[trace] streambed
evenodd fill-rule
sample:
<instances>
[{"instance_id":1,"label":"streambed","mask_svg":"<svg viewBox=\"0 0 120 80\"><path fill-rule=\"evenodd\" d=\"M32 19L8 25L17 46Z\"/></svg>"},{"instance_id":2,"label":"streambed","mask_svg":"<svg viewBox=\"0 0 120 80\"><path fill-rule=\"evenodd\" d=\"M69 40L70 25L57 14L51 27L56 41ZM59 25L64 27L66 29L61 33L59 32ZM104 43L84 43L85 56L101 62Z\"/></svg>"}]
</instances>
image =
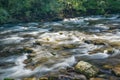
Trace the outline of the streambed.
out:
<instances>
[{"instance_id":1,"label":"streambed","mask_svg":"<svg viewBox=\"0 0 120 80\"><path fill-rule=\"evenodd\" d=\"M17 80L21 79L25 77L29 77L33 76L36 77L40 77L49 73L58 71L62 69L66 69L68 67L73 67L78 61L83 60L93 63L97 66L101 68L104 64L110 64L114 65L115 64L120 63L119 59L120 49L120 16L118 15L112 15L107 17L103 16L95 16L81 17L65 19L63 21L39 23L31 22L33 23L20 23L15 25L7 24L3 26L0 27L0 80L4 79L5 78L12 78ZM113 75L113 74L108 72L103 71L103 73L109 75L107 76Z\"/></svg>"}]
</instances>

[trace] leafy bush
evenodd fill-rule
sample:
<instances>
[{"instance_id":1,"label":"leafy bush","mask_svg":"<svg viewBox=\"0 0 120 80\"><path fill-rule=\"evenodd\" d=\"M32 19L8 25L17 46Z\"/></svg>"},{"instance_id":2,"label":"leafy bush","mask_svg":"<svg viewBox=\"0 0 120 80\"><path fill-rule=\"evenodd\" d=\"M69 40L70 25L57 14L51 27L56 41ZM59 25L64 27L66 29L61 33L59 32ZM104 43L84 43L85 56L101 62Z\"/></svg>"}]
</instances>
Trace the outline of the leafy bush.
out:
<instances>
[{"instance_id":1,"label":"leafy bush","mask_svg":"<svg viewBox=\"0 0 120 80\"><path fill-rule=\"evenodd\" d=\"M4 23L8 21L9 15L7 11L1 8L0 9L0 23Z\"/></svg>"},{"instance_id":2,"label":"leafy bush","mask_svg":"<svg viewBox=\"0 0 120 80\"><path fill-rule=\"evenodd\" d=\"M101 14L116 13L120 13L120 0L0 0L0 23L6 23L6 22L14 20L15 21L39 21L43 19L47 20L48 18L61 17L65 17L69 15L70 17L78 15L79 16L83 14L87 15L90 14Z\"/></svg>"}]
</instances>

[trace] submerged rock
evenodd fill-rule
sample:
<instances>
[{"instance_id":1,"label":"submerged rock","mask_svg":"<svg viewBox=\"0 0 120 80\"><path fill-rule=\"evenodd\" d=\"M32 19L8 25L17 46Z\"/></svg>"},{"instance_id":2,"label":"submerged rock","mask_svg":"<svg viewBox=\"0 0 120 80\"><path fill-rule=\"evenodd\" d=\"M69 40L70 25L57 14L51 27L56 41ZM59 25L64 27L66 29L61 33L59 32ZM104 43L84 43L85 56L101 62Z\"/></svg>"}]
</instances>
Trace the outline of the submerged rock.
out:
<instances>
[{"instance_id":1,"label":"submerged rock","mask_svg":"<svg viewBox=\"0 0 120 80\"><path fill-rule=\"evenodd\" d=\"M90 78L90 80L105 80L107 79L99 78Z\"/></svg>"},{"instance_id":2,"label":"submerged rock","mask_svg":"<svg viewBox=\"0 0 120 80\"><path fill-rule=\"evenodd\" d=\"M101 53L112 54L114 53L114 48L110 47L100 47L102 48L97 48L91 51L89 51L89 54L93 54L101 52Z\"/></svg>"},{"instance_id":3,"label":"submerged rock","mask_svg":"<svg viewBox=\"0 0 120 80\"><path fill-rule=\"evenodd\" d=\"M21 80L37 80L37 78L33 77L35 78L25 78Z\"/></svg>"},{"instance_id":4,"label":"submerged rock","mask_svg":"<svg viewBox=\"0 0 120 80\"><path fill-rule=\"evenodd\" d=\"M112 65L106 64L107 65L103 65L103 69L112 69L114 67Z\"/></svg>"},{"instance_id":5,"label":"submerged rock","mask_svg":"<svg viewBox=\"0 0 120 80\"><path fill-rule=\"evenodd\" d=\"M107 40L101 39L95 39L93 40L85 40L84 42L89 44L100 45L106 45L107 44Z\"/></svg>"},{"instance_id":6,"label":"submerged rock","mask_svg":"<svg viewBox=\"0 0 120 80\"><path fill-rule=\"evenodd\" d=\"M86 76L82 75L78 75L74 74L70 75L63 74L55 75L56 74L48 76L49 77L46 79L44 80L48 80L47 79L50 80L87 80ZM40 78L40 80L41 80L41 79Z\"/></svg>"},{"instance_id":7,"label":"submerged rock","mask_svg":"<svg viewBox=\"0 0 120 80\"><path fill-rule=\"evenodd\" d=\"M114 64L116 65L112 64L113 65L109 64L107 64L103 66L103 70L104 69L111 71L112 75L114 72L115 75L120 77L120 64Z\"/></svg>"},{"instance_id":8,"label":"submerged rock","mask_svg":"<svg viewBox=\"0 0 120 80\"><path fill-rule=\"evenodd\" d=\"M48 78L46 77L43 77L39 78L39 80L48 80Z\"/></svg>"},{"instance_id":9,"label":"submerged rock","mask_svg":"<svg viewBox=\"0 0 120 80\"><path fill-rule=\"evenodd\" d=\"M22 34L24 35L20 35L24 38L29 38L34 37L32 38L37 38L37 36L32 34Z\"/></svg>"},{"instance_id":10,"label":"submerged rock","mask_svg":"<svg viewBox=\"0 0 120 80\"><path fill-rule=\"evenodd\" d=\"M77 44L62 44L58 45L52 46L52 49L56 50L69 49L75 48L79 45Z\"/></svg>"},{"instance_id":11,"label":"submerged rock","mask_svg":"<svg viewBox=\"0 0 120 80\"><path fill-rule=\"evenodd\" d=\"M113 41L115 42L111 42L108 44L112 47L116 48L120 48L120 41Z\"/></svg>"},{"instance_id":12,"label":"submerged rock","mask_svg":"<svg viewBox=\"0 0 120 80\"><path fill-rule=\"evenodd\" d=\"M23 52L29 53L33 53L34 51L32 48L26 47L24 49L23 47Z\"/></svg>"},{"instance_id":13,"label":"submerged rock","mask_svg":"<svg viewBox=\"0 0 120 80\"><path fill-rule=\"evenodd\" d=\"M80 63L79 61L75 67L75 69L76 71L86 75L87 77L91 77L96 76L99 71L96 67L89 63L84 61L80 61Z\"/></svg>"},{"instance_id":14,"label":"submerged rock","mask_svg":"<svg viewBox=\"0 0 120 80\"><path fill-rule=\"evenodd\" d=\"M112 70L116 76L120 76L120 65L117 65L113 67Z\"/></svg>"}]
</instances>

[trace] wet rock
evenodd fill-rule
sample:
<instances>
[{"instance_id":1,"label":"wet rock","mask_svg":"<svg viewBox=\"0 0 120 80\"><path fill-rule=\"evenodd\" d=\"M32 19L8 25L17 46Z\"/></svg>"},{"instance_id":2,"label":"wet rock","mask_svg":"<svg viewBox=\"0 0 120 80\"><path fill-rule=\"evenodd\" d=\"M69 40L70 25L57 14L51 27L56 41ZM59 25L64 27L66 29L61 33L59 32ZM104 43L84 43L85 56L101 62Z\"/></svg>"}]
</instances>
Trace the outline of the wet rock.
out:
<instances>
[{"instance_id":1,"label":"wet rock","mask_svg":"<svg viewBox=\"0 0 120 80\"><path fill-rule=\"evenodd\" d=\"M83 75L70 75L72 76L68 75L60 75L56 76L50 76L49 75L48 80L87 80L87 78Z\"/></svg>"},{"instance_id":2,"label":"wet rock","mask_svg":"<svg viewBox=\"0 0 120 80\"><path fill-rule=\"evenodd\" d=\"M32 48L26 47L23 49L23 52L29 53L33 53L34 52Z\"/></svg>"},{"instance_id":3,"label":"wet rock","mask_svg":"<svg viewBox=\"0 0 120 80\"><path fill-rule=\"evenodd\" d=\"M32 38L30 37L37 38L37 36L32 34L26 34L22 35L22 37L27 38Z\"/></svg>"},{"instance_id":4,"label":"wet rock","mask_svg":"<svg viewBox=\"0 0 120 80\"><path fill-rule=\"evenodd\" d=\"M120 77L120 64L113 64L111 61L111 64L107 64L103 66L103 70L104 69L111 71L110 74L115 74L115 75ZM117 62L116 61L116 63L117 63Z\"/></svg>"},{"instance_id":5,"label":"wet rock","mask_svg":"<svg viewBox=\"0 0 120 80\"><path fill-rule=\"evenodd\" d=\"M120 80L120 78L113 76L111 76L110 75L109 80Z\"/></svg>"},{"instance_id":6,"label":"wet rock","mask_svg":"<svg viewBox=\"0 0 120 80\"><path fill-rule=\"evenodd\" d=\"M76 73L73 67L68 67L67 69L63 69L59 70L60 75L57 76L59 76L59 80L87 80L86 76L82 74Z\"/></svg>"},{"instance_id":7,"label":"wet rock","mask_svg":"<svg viewBox=\"0 0 120 80\"><path fill-rule=\"evenodd\" d=\"M79 72L86 75L87 77L91 77L96 76L99 71L96 67L89 63L84 61L80 61L80 63L79 61L75 67L76 72Z\"/></svg>"},{"instance_id":8,"label":"wet rock","mask_svg":"<svg viewBox=\"0 0 120 80\"><path fill-rule=\"evenodd\" d=\"M120 41L114 41L116 42L111 42L108 44L112 47L116 48L120 48Z\"/></svg>"},{"instance_id":9,"label":"wet rock","mask_svg":"<svg viewBox=\"0 0 120 80\"><path fill-rule=\"evenodd\" d=\"M112 69L114 67L112 65L106 64L107 65L103 65L103 69Z\"/></svg>"},{"instance_id":10,"label":"wet rock","mask_svg":"<svg viewBox=\"0 0 120 80\"><path fill-rule=\"evenodd\" d=\"M30 64L31 65L26 65L25 68L33 70L37 67L33 64L32 65Z\"/></svg>"},{"instance_id":11,"label":"wet rock","mask_svg":"<svg viewBox=\"0 0 120 80\"><path fill-rule=\"evenodd\" d=\"M105 80L107 79L99 78L90 78L90 80Z\"/></svg>"},{"instance_id":12,"label":"wet rock","mask_svg":"<svg viewBox=\"0 0 120 80\"><path fill-rule=\"evenodd\" d=\"M68 49L75 48L79 45L75 44L66 44L62 46L66 49Z\"/></svg>"},{"instance_id":13,"label":"wet rock","mask_svg":"<svg viewBox=\"0 0 120 80\"><path fill-rule=\"evenodd\" d=\"M112 68L113 73L117 76L120 76L120 65L117 65Z\"/></svg>"},{"instance_id":14,"label":"wet rock","mask_svg":"<svg viewBox=\"0 0 120 80\"><path fill-rule=\"evenodd\" d=\"M40 78L38 79L40 80L48 80L48 77L42 77Z\"/></svg>"},{"instance_id":15,"label":"wet rock","mask_svg":"<svg viewBox=\"0 0 120 80\"><path fill-rule=\"evenodd\" d=\"M51 47L55 50L56 50L69 49L75 48L79 45L75 44L60 44L62 45L58 45Z\"/></svg>"},{"instance_id":16,"label":"wet rock","mask_svg":"<svg viewBox=\"0 0 120 80\"><path fill-rule=\"evenodd\" d=\"M33 70L37 67L41 65L43 63L47 62L48 60L48 58L46 57L42 57L37 60L34 60L30 58L31 59L27 59L23 62L26 64L25 68Z\"/></svg>"},{"instance_id":17,"label":"wet rock","mask_svg":"<svg viewBox=\"0 0 120 80\"><path fill-rule=\"evenodd\" d=\"M59 80L73 80L71 76L65 75L59 75Z\"/></svg>"},{"instance_id":18,"label":"wet rock","mask_svg":"<svg viewBox=\"0 0 120 80\"><path fill-rule=\"evenodd\" d=\"M68 74L70 75L68 76L70 76L72 80L87 80L86 76L82 74L78 74L73 72Z\"/></svg>"},{"instance_id":19,"label":"wet rock","mask_svg":"<svg viewBox=\"0 0 120 80\"><path fill-rule=\"evenodd\" d=\"M114 52L114 48L109 47L111 48L107 48L103 51L106 52L108 54L113 54Z\"/></svg>"},{"instance_id":20,"label":"wet rock","mask_svg":"<svg viewBox=\"0 0 120 80\"><path fill-rule=\"evenodd\" d=\"M20 55L23 52L23 48L22 47L19 48L19 46L17 45L14 46L14 44L10 46L9 45L6 45L8 47L2 48L2 46L0 46L0 49L1 51L0 51L0 57L7 57L12 55ZM4 46L5 46L5 45Z\"/></svg>"},{"instance_id":21,"label":"wet rock","mask_svg":"<svg viewBox=\"0 0 120 80\"><path fill-rule=\"evenodd\" d=\"M113 54L114 52L114 48L110 47L100 47L102 48L97 48L91 51L89 51L89 54L94 54L99 52L109 54Z\"/></svg>"},{"instance_id":22,"label":"wet rock","mask_svg":"<svg viewBox=\"0 0 120 80\"><path fill-rule=\"evenodd\" d=\"M24 80L38 80L35 78L23 78L25 79L21 79Z\"/></svg>"},{"instance_id":23,"label":"wet rock","mask_svg":"<svg viewBox=\"0 0 120 80\"><path fill-rule=\"evenodd\" d=\"M67 67L67 72L74 72L74 70L75 72L74 67Z\"/></svg>"},{"instance_id":24,"label":"wet rock","mask_svg":"<svg viewBox=\"0 0 120 80\"><path fill-rule=\"evenodd\" d=\"M86 76L82 75L75 75L73 78L73 80L87 80Z\"/></svg>"},{"instance_id":25,"label":"wet rock","mask_svg":"<svg viewBox=\"0 0 120 80\"><path fill-rule=\"evenodd\" d=\"M63 35L63 32L59 32L60 35Z\"/></svg>"},{"instance_id":26,"label":"wet rock","mask_svg":"<svg viewBox=\"0 0 120 80\"><path fill-rule=\"evenodd\" d=\"M97 75L98 78L102 78L107 79L111 76L109 75L104 73L102 74Z\"/></svg>"},{"instance_id":27,"label":"wet rock","mask_svg":"<svg viewBox=\"0 0 120 80\"><path fill-rule=\"evenodd\" d=\"M99 52L103 52L105 50L102 48L99 48L95 49L91 51L89 51L89 54L95 54Z\"/></svg>"},{"instance_id":28,"label":"wet rock","mask_svg":"<svg viewBox=\"0 0 120 80\"><path fill-rule=\"evenodd\" d=\"M61 46L56 45L51 47L53 48L51 49L56 50L60 50L65 49Z\"/></svg>"},{"instance_id":29,"label":"wet rock","mask_svg":"<svg viewBox=\"0 0 120 80\"><path fill-rule=\"evenodd\" d=\"M56 75L54 75L50 76L52 75L48 76L48 80L59 80L58 76Z\"/></svg>"},{"instance_id":30,"label":"wet rock","mask_svg":"<svg viewBox=\"0 0 120 80\"><path fill-rule=\"evenodd\" d=\"M95 39L93 40L85 40L84 42L89 44L100 45L106 45L107 41L108 40L100 39Z\"/></svg>"},{"instance_id":31,"label":"wet rock","mask_svg":"<svg viewBox=\"0 0 120 80\"><path fill-rule=\"evenodd\" d=\"M31 53L28 55L27 56L28 59L32 58L36 56L35 52Z\"/></svg>"},{"instance_id":32,"label":"wet rock","mask_svg":"<svg viewBox=\"0 0 120 80\"><path fill-rule=\"evenodd\" d=\"M110 30L119 29L119 25L109 25L109 28Z\"/></svg>"},{"instance_id":33,"label":"wet rock","mask_svg":"<svg viewBox=\"0 0 120 80\"><path fill-rule=\"evenodd\" d=\"M41 45L41 42L39 41L35 41L34 45Z\"/></svg>"},{"instance_id":34,"label":"wet rock","mask_svg":"<svg viewBox=\"0 0 120 80\"><path fill-rule=\"evenodd\" d=\"M89 44L100 45L104 45L110 48L110 47L119 48L120 48L120 41L114 41L112 42L107 40L101 39L94 39L92 40L84 40L85 43Z\"/></svg>"},{"instance_id":35,"label":"wet rock","mask_svg":"<svg viewBox=\"0 0 120 80\"><path fill-rule=\"evenodd\" d=\"M27 59L22 62L25 64L30 63L32 61L31 57L30 59Z\"/></svg>"},{"instance_id":36,"label":"wet rock","mask_svg":"<svg viewBox=\"0 0 120 80\"><path fill-rule=\"evenodd\" d=\"M64 44L66 48L67 43L68 44L73 45L75 44L78 44L77 40L78 41L80 40L76 37L76 33L81 34L77 32L75 32L77 33L73 32L60 31L56 33L46 33L40 36L38 37L40 37L37 41L37 43L48 44L57 45L55 44L60 45ZM80 36L80 35L79 34L79 36Z\"/></svg>"}]
</instances>

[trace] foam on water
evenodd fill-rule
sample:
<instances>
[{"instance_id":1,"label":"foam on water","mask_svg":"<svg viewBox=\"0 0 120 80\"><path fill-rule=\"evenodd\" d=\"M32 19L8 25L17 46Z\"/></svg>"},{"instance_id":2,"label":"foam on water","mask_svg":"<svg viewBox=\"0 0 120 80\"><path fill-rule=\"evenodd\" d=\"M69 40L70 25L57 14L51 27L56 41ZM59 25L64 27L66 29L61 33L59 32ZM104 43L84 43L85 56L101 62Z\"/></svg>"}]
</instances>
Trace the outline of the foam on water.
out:
<instances>
[{"instance_id":1,"label":"foam on water","mask_svg":"<svg viewBox=\"0 0 120 80\"><path fill-rule=\"evenodd\" d=\"M60 62L53 65L54 66L49 67L42 65L44 66L37 67L34 71L34 73L37 73L38 72L42 74L44 72L52 71L64 68L72 66L75 62L76 63L75 57L73 56L70 57L65 59L64 59Z\"/></svg>"},{"instance_id":2,"label":"foam on water","mask_svg":"<svg viewBox=\"0 0 120 80\"><path fill-rule=\"evenodd\" d=\"M66 59L62 62L54 65L53 65L52 69L60 67L69 67L73 65L76 61L74 56L71 57Z\"/></svg>"},{"instance_id":3,"label":"foam on water","mask_svg":"<svg viewBox=\"0 0 120 80\"><path fill-rule=\"evenodd\" d=\"M77 17L79 18L74 18L64 19L63 21L67 22L71 21L69 22L74 21L72 22L76 21L74 22L78 21L83 22L83 17Z\"/></svg>"},{"instance_id":4,"label":"foam on water","mask_svg":"<svg viewBox=\"0 0 120 80\"><path fill-rule=\"evenodd\" d=\"M88 55L89 58L94 59L104 59L109 57L109 55L105 53L95 53L97 54Z\"/></svg>"},{"instance_id":5,"label":"foam on water","mask_svg":"<svg viewBox=\"0 0 120 80\"><path fill-rule=\"evenodd\" d=\"M29 76L36 73L41 73L42 76L42 73L50 71L52 71L67 67L72 66L76 61L74 56L72 56L68 58L61 60L62 61L58 63L53 65L54 66L49 67L42 65L38 67L34 70L33 71L28 69L26 69L24 68L25 64L23 64L23 61L27 58L26 55L25 53L25 55L18 57L15 61L16 66L15 66L11 68L4 69L0 69L0 72L4 72L2 73L4 74L0 75L0 79L9 78L14 78L19 79L20 77L24 77Z\"/></svg>"},{"instance_id":6,"label":"foam on water","mask_svg":"<svg viewBox=\"0 0 120 80\"><path fill-rule=\"evenodd\" d=\"M82 25L81 24L86 22L86 20L91 20L95 21L99 20L108 19L112 20L117 19L118 16L113 16L109 18L107 18L100 16L93 16L89 17L83 17L64 19L63 21L57 22L51 22L45 23L41 26L46 26L50 28L45 29L36 27L34 27L40 25L37 23L28 23L27 26L29 27L27 27L20 25L12 27L9 28L1 32L0 33L1 34L3 34L15 31L20 32L16 34L13 34L6 38L0 39L0 42L3 42L4 44L15 43L20 43L24 38L19 36L27 34L37 36L37 40L36 38L31 40L30 42L33 43L36 41L39 41L43 43L41 44L47 44L51 43L50 47L49 45L47 45L47 50L45 45L40 46L34 47L31 49L36 52L36 57L33 57L32 60L35 61L39 61L41 57L45 57L49 59L50 60L45 62L47 65L47 62L53 61L53 64L50 64L50 66L45 65L44 63L39 66L37 66L34 70L30 70L23 67L27 66L22 62L26 59L27 59L27 54L17 57L9 57L1 59L1 62L14 62L15 64L15 66L7 68L4 69L0 68L0 73L3 73L1 74L0 75L0 79L9 78L19 78L29 76L34 74L39 73L42 75L45 71L46 72L57 70L63 68L69 67L76 63L76 57L87 57L90 59L104 59L110 57L108 56L113 56L119 53L120 50L116 49L112 49L114 50L114 54L107 54L108 50L104 50L104 52L97 52L94 54L89 55L89 51L93 51L94 49L98 49L103 47L103 45L95 45L91 43L89 44L84 42L84 40L88 40L101 39L107 40L112 42L113 41L120 41L120 32L119 30L114 33L110 32L102 33L100 33L102 29L105 30L109 30L109 27L103 23L95 24L93 30L90 26L90 28L88 28L89 26L84 25L89 32L97 32L97 34L85 34L79 31L67 31L69 30L64 31L52 32L49 31L52 27L57 26L65 26L63 27L69 26L66 28L71 28L71 24L68 23L70 23L78 25ZM50 51L49 53L49 46L50 48L53 47L55 45L65 45L67 44L72 44L77 46L73 49L67 49L70 54L64 56L58 52L59 54L54 55L54 57L58 58L57 60L50 58L53 57L53 53L52 55ZM119 25L119 23L115 23L114 26ZM79 27L78 29L80 29ZM80 45L78 46L76 45ZM74 26L73 27L74 29Z\"/></svg>"},{"instance_id":7,"label":"foam on water","mask_svg":"<svg viewBox=\"0 0 120 80\"><path fill-rule=\"evenodd\" d=\"M98 24L96 25L95 26L95 27L102 28L106 30L108 30L110 28L108 27L103 24Z\"/></svg>"},{"instance_id":8,"label":"foam on water","mask_svg":"<svg viewBox=\"0 0 120 80\"><path fill-rule=\"evenodd\" d=\"M15 36L13 36L8 38L2 39L0 40L2 43L7 44L14 43L18 43L22 41L23 39L24 41L24 38Z\"/></svg>"},{"instance_id":9,"label":"foam on water","mask_svg":"<svg viewBox=\"0 0 120 80\"><path fill-rule=\"evenodd\" d=\"M89 17L83 19L85 20L99 20L103 18L99 16L100 17Z\"/></svg>"},{"instance_id":10,"label":"foam on water","mask_svg":"<svg viewBox=\"0 0 120 80\"><path fill-rule=\"evenodd\" d=\"M5 69L0 69L0 73L1 72L4 74L0 75L0 79L3 80L5 78L18 78L18 77L30 75L31 71L32 70L24 69L25 64L23 64L23 62L26 58L27 60L27 54L23 54L25 55L19 57L14 60L16 65L16 66ZM7 59L7 61L8 61L8 60Z\"/></svg>"}]
</instances>

